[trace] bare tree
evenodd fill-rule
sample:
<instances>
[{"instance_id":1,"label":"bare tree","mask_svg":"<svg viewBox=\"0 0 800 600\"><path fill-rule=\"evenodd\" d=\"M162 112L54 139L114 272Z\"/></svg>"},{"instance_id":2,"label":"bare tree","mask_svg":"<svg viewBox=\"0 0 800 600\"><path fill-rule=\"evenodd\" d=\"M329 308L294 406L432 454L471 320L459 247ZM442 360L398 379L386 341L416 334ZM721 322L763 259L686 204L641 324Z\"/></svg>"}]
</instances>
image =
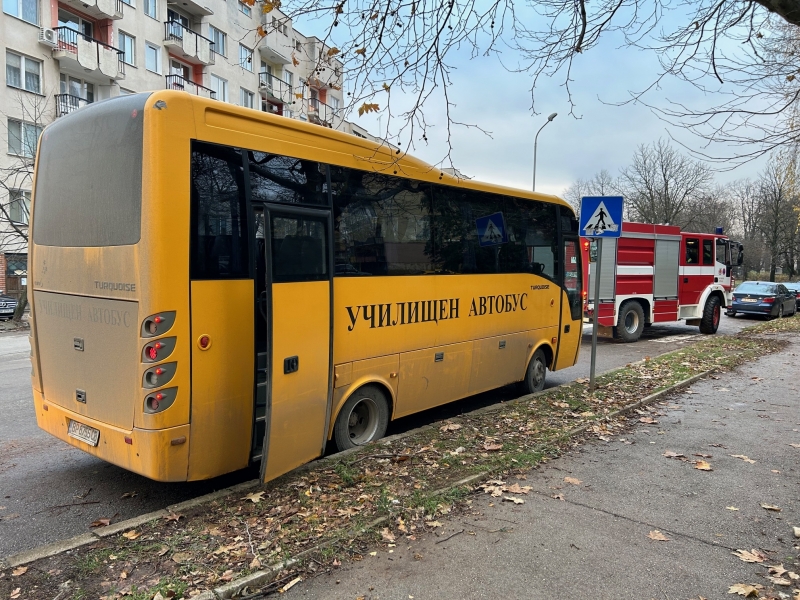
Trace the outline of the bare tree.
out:
<instances>
[{"instance_id":1,"label":"bare tree","mask_svg":"<svg viewBox=\"0 0 800 600\"><path fill-rule=\"evenodd\" d=\"M564 199L578 212L580 207L581 199L585 196L606 196L616 194L619 188L617 182L607 170L603 169L588 180L578 179L563 192Z\"/></svg>"},{"instance_id":2,"label":"bare tree","mask_svg":"<svg viewBox=\"0 0 800 600\"><path fill-rule=\"evenodd\" d=\"M663 139L649 146L641 145L634 154L632 164L622 170L619 182L619 188L625 198L629 218L648 223L656 223L677 225L685 229L691 226L697 217L693 208L701 205L712 189L713 176L709 168L701 163L680 154Z\"/></svg>"},{"instance_id":3,"label":"bare tree","mask_svg":"<svg viewBox=\"0 0 800 600\"><path fill-rule=\"evenodd\" d=\"M662 117L709 140L732 144L754 144L731 152L742 161L797 141L795 119L800 80L796 78L800 0L699 0L695 2L627 0L538 0L533 3L505 0L482 3L473 0L258 0L263 12L279 14L274 26L281 27L287 18L318 19L324 33L322 39L330 49L327 56L318 57L318 73L331 69L328 59L334 56L341 61L349 87L349 109L364 112L382 111L390 117L382 136L407 149L418 141L426 141L430 123L423 107L438 103L445 110L447 132L456 123L451 110L455 104L449 89L455 53L496 56L508 70L532 74L532 109L536 113L535 92L540 82L558 78L572 104L573 68L578 60L613 34L627 46L656 54L661 66L646 87L610 101L649 103L648 93L659 88L666 78L675 78L700 89L712 99L710 106L654 103ZM394 132L388 131L392 117L399 124ZM673 29L664 29L666 23L676 23Z\"/></svg>"},{"instance_id":4,"label":"bare tree","mask_svg":"<svg viewBox=\"0 0 800 600\"><path fill-rule=\"evenodd\" d=\"M794 177L794 168L796 156L777 156L762 172L758 181L758 206L759 214L757 226L769 257L769 281L775 281L776 270L796 235L798 226L796 212L798 205L797 190Z\"/></svg>"},{"instance_id":5,"label":"bare tree","mask_svg":"<svg viewBox=\"0 0 800 600\"><path fill-rule=\"evenodd\" d=\"M26 254L28 247L28 226L30 214L30 195L34 171L34 159L39 135L45 124L52 119L47 106L49 97L18 92L13 104L6 108L4 123L9 141L10 152L9 160L4 167L0 168L0 253ZM23 287L14 316L15 321L20 321L27 306L27 298L26 287Z\"/></svg>"}]
</instances>

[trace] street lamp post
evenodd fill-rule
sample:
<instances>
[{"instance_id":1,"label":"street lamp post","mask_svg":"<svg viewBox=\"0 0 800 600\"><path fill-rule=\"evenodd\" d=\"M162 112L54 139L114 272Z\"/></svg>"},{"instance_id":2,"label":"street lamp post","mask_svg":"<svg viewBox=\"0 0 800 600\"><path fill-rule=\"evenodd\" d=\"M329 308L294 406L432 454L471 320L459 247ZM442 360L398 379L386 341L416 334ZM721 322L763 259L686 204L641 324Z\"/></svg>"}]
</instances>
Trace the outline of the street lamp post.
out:
<instances>
[{"instance_id":1,"label":"street lamp post","mask_svg":"<svg viewBox=\"0 0 800 600\"><path fill-rule=\"evenodd\" d=\"M556 118L557 114L554 112L548 116L547 121L539 129L536 134L534 144L533 167L533 171L532 190L535 191L536 179L536 169L537 147L538 138L539 134L545 126L551 122Z\"/></svg>"}]
</instances>

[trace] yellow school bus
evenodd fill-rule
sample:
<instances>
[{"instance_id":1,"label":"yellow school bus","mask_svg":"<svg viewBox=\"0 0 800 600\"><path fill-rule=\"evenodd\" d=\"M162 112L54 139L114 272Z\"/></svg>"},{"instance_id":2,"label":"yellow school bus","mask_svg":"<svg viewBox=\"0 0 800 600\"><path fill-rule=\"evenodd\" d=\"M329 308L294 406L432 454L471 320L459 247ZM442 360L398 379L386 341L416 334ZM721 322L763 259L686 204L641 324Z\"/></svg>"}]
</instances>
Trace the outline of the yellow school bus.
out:
<instances>
[{"instance_id":1,"label":"yellow school bus","mask_svg":"<svg viewBox=\"0 0 800 600\"><path fill-rule=\"evenodd\" d=\"M383 437L388 421L516 381L530 392L543 388L546 372L575 364L581 336L581 271L577 224L573 211L559 198L454 178L394 149L327 128L172 91L123 96L88 106L55 121L43 131L37 157L30 237L32 382L37 422L42 429L92 455L155 480L179 481L207 479L260 462L263 480L271 479L321 455L330 439L343 449Z\"/></svg>"}]
</instances>

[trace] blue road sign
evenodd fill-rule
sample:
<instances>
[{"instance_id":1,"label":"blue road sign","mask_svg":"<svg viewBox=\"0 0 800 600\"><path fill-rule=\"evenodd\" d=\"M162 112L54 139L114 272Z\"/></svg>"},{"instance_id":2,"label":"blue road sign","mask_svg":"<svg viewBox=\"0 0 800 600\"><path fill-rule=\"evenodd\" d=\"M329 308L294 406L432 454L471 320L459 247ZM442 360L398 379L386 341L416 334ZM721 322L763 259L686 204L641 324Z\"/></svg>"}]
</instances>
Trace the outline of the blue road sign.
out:
<instances>
[{"instance_id":1,"label":"blue road sign","mask_svg":"<svg viewBox=\"0 0 800 600\"><path fill-rule=\"evenodd\" d=\"M503 214L501 211L487 216L476 219L477 230L480 247L501 245L507 243L508 239Z\"/></svg>"},{"instance_id":2,"label":"blue road sign","mask_svg":"<svg viewBox=\"0 0 800 600\"><path fill-rule=\"evenodd\" d=\"M609 196L605 197L585 197L581 198L580 217L580 236L600 238L605 237L620 237L622 227L623 207L623 198L619 196Z\"/></svg>"}]
</instances>

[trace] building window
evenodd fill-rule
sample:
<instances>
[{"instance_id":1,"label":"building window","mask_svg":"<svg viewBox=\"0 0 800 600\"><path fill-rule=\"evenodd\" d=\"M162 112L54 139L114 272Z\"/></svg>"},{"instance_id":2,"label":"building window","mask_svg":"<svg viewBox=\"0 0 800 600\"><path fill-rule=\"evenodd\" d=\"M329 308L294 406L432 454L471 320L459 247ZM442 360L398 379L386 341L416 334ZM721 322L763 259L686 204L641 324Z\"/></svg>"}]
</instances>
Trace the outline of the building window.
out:
<instances>
[{"instance_id":1,"label":"building window","mask_svg":"<svg viewBox=\"0 0 800 600\"><path fill-rule=\"evenodd\" d=\"M8 119L8 153L29 158L33 158L35 155L39 136L42 130L40 126L11 119Z\"/></svg>"},{"instance_id":2,"label":"building window","mask_svg":"<svg viewBox=\"0 0 800 600\"><path fill-rule=\"evenodd\" d=\"M134 1L132 0L123 0L121 1L130 6L135 6Z\"/></svg>"},{"instance_id":3,"label":"building window","mask_svg":"<svg viewBox=\"0 0 800 600\"><path fill-rule=\"evenodd\" d=\"M146 42L145 49L145 63L146 69L155 73L160 74L161 70L161 52L160 47L149 42Z\"/></svg>"},{"instance_id":4,"label":"building window","mask_svg":"<svg viewBox=\"0 0 800 600\"><path fill-rule=\"evenodd\" d=\"M135 66L135 38L125 33L121 32L119 34L119 40L120 48L123 52L123 62L131 66Z\"/></svg>"},{"instance_id":5,"label":"building window","mask_svg":"<svg viewBox=\"0 0 800 600\"><path fill-rule=\"evenodd\" d=\"M157 19L158 12L157 4L157 0L144 0L144 13L152 18Z\"/></svg>"},{"instance_id":6,"label":"building window","mask_svg":"<svg viewBox=\"0 0 800 600\"><path fill-rule=\"evenodd\" d=\"M225 80L215 75L211 74L210 77L211 88L216 94L216 99L224 102L228 102L228 87L227 89L228 82Z\"/></svg>"},{"instance_id":7,"label":"building window","mask_svg":"<svg viewBox=\"0 0 800 600\"><path fill-rule=\"evenodd\" d=\"M284 70L284 81L288 84L289 88L293 88L293 73L287 70Z\"/></svg>"},{"instance_id":8,"label":"building window","mask_svg":"<svg viewBox=\"0 0 800 600\"><path fill-rule=\"evenodd\" d=\"M41 62L7 51L6 54L6 81L8 86L23 89L30 92L41 93Z\"/></svg>"},{"instance_id":9,"label":"building window","mask_svg":"<svg viewBox=\"0 0 800 600\"><path fill-rule=\"evenodd\" d=\"M29 221L30 207L30 191L22 190L9 190L8 215L11 222L19 224L27 225Z\"/></svg>"},{"instance_id":10,"label":"building window","mask_svg":"<svg viewBox=\"0 0 800 600\"><path fill-rule=\"evenodd\" d=\"M241 2L240 1L238 5L239 7L239 11L246 15L246 16L250 17L252 13L252 10L250 6Z\"/></svg>"},{"instance_id":11,"label":"building window","mask_svg":"<svg viewBox=\"0 0 800 600\"><path fill-rule=\"evenodd\" d=\"M61 73L59 88L60 94L72 96L84 100L88 103L94 102L94 84L90 83L78 78Z\"/></svg>"},{"instance_id":12,"label":"building window","mask_svg":"<svg viewBox=\"0 0 800 600\"><path fill-rule=\"evenodd\" d=\"M239 48L239 63L241 67L249 71L253 72L253 51L240 43Z\"/></svg>"},{"instance_id":13,"label":"building window","mask_svg":"<svg viewBox=\"0 0 800 600\"><path fill-rule=\"evenodd\" d=\"M300 41L299 40L295 40L295 47L296 51L302 51L302 45Z\"/></svg>"},{"instance_id":14,"label":"building window","mask_svg":"<svg viewBox=\"0 0 800 600\"><path fill-rule=\"evenodd\" d=\"M3 0L3 11L7 14L21 19L33 24L38 25L38 0Z\"/></svg>"},{"instance_id":15,"label":"building window","mask_svg":"<svg viewBox=\"0 0 800 600\"><path fill-rule=\"evenodd\" d=\"M254 109L254 93L247 90L243 88L240 88L240 106Z\"/></svg>"},{"instance_id":16,"label":"building window","mask_svg":"<svg viewBox=\"0 0 800 600\"><path fill-rule=\"evenodd\" d=\"M78 32L84 36L89 38L93 38L93 23L84 19L79 16L61 8L58 8L58 25L61 27L68 27L68 28Z\"/></svg>"},{"instance_id":17,"label":"building window","mask_svg":"<svg viewBox=\"0 0 800 600\"><path fill-rule=\"evenodd\" d=\"M340 102L339 98L335 97L330 97L329 99L331 108L335 111L338 111L340 107Z\"/></svg>"},{"instance_id":18,"label":"building window","mask_svg":"<svg viewBox=\"0 0 800 600\"><path fill-rule=\"evenodd\" d=\"M226 34L213 26L209 26L210 39L214 44L213 48L213 52L219 55L224 56L226 55Z\"/></svg>"}]
</instances>

